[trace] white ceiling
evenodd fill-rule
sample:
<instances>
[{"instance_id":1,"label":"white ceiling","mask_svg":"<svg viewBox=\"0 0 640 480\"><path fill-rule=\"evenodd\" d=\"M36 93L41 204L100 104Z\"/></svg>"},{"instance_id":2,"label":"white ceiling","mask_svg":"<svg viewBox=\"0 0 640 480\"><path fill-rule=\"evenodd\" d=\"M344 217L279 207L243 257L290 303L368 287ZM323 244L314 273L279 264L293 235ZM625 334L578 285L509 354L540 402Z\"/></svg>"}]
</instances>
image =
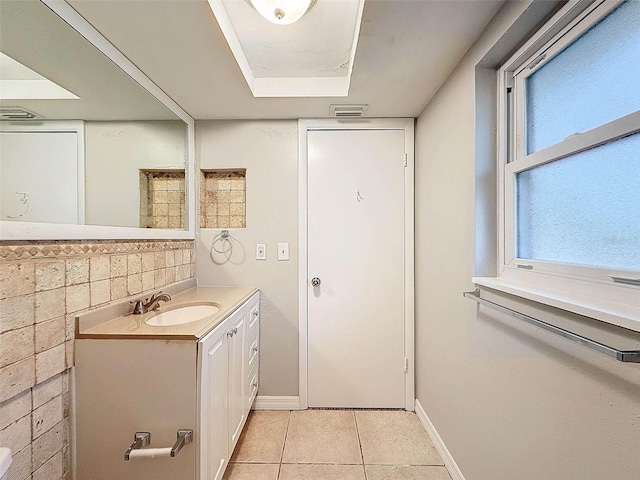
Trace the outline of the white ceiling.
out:
<instances>
[{"instance_id":1,"label":"white ceiling","mask_svg":"<svg viewBox=\"0 0 640 480\"><path fill-rule=\"evenodd\" d=\"M67 0L70 4L195 119L235 119L325 117L329 115L329 104L369 103L368 117L416 117L444 81L502 4L504 0L366 0L348 97L308 98L254 98L237 64L206 0Z\"/></svg>"},{"instance_id":2,"label":"white ceiling","mask_svg":"<svg viewBox=\"0 0 640 480\"><path fill-rule=\"evenodd\" d=\"M10 57L35 73L35 78L46 78L80 98L53 99L48 94L46 99L23 90L7 99L0 98L0 107L21 107L47 119L122 120L176 120L176 116L156 99L41 2L20 0L16 1L0 0L0 50Z\"/></svg>"}]
</instances>

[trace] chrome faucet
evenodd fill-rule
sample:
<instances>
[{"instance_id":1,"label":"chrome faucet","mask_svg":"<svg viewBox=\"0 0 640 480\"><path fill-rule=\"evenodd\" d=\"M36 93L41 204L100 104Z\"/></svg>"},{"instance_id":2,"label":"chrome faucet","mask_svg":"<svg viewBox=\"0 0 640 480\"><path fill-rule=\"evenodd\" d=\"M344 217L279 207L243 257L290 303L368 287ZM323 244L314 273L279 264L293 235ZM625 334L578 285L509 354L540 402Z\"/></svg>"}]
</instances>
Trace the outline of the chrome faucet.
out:
<instances>
[{"instance_id":1,"label":"chrome faucet","mask_svg":"<svg viewBox=\"0 0 640 480\"><path fill-rule=\"evenodd\" d=\"M130 303L135 305L132 312L135 316L136 315L144 314L157 309L161 301L167 302L171 300L171 296L167 294L162 293L160 290L159 292L152 294L152 296L144 301L140 300L131 301Z\"/></svg>"}]
</instances>

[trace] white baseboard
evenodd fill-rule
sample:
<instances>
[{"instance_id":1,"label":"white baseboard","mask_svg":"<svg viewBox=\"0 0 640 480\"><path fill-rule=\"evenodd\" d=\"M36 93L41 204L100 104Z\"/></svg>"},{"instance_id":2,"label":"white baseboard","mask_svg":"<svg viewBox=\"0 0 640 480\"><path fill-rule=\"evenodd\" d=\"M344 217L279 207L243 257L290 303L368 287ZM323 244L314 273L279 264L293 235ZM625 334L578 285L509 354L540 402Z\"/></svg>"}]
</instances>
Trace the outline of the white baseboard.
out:
<instances>
[{"instance_id":1,"label":"white baseboard","mask_svg":"<svg viewBox=\"0 0 640 480\"><path fill-rule=\"evenodd\" d=\"M252 410L299 410L300 408L298 396L257 396L252 407Z\"/></svg>"},{"instance_id":2,"label":"white baseboard","mask_svg":"<svg viewBox=\"0 0 640 480\"><path fill-rule=\"evenodd\" d=\"M453 480L465 480L465 479L460 469L440 436L418 400L416 398L415 405L415 412L423 426L432 440L436 449L440 455Z\"/></svg>"}]
</instances>

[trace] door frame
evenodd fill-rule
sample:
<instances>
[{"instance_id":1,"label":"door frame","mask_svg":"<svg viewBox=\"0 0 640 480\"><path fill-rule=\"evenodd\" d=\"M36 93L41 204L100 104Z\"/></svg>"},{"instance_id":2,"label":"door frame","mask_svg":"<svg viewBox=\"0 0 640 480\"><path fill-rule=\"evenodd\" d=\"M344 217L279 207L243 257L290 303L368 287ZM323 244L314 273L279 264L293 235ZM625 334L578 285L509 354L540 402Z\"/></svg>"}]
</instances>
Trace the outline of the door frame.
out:
<instances>
[{"instance_id":1,"label":"door frame","mask_svg":"<svg viewBox=\"0 0 640 480\"><path fill-rule=\"evenodd\" d=\"M298 119L299 164L298 169L299 191L299 345L299 409L308 409L308 231L308 144L307 135L308 131L327 130L404 130L406 163L404 182L405 193L404 208L404 345L406 364L404 402L406 411L414 411L415 407L414 303L414 271L415 267L414 222L414 180L415 176L414 157L414 118L376 118L332 119Z\"/></svg>"}]
</instances>

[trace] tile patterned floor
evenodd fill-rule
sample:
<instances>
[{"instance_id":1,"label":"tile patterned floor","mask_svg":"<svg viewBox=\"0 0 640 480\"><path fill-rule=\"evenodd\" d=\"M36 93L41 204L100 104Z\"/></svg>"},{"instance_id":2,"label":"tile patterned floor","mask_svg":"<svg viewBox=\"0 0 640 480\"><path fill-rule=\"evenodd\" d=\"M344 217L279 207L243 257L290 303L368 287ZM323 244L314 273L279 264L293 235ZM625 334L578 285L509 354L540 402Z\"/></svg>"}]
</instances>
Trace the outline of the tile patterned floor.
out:
<instances>
[{"instance_id":1,"label":"tile patterned floor","mask_svg":"<svg viewBox=\"0 0 640 480\"><path fill-rule=\"evenodd\" d=\"M303 411L260 411L251 413L223 480L452 480L434 446L414 413L398 411L307 410Z\"/></svg>"}]
</instances>

